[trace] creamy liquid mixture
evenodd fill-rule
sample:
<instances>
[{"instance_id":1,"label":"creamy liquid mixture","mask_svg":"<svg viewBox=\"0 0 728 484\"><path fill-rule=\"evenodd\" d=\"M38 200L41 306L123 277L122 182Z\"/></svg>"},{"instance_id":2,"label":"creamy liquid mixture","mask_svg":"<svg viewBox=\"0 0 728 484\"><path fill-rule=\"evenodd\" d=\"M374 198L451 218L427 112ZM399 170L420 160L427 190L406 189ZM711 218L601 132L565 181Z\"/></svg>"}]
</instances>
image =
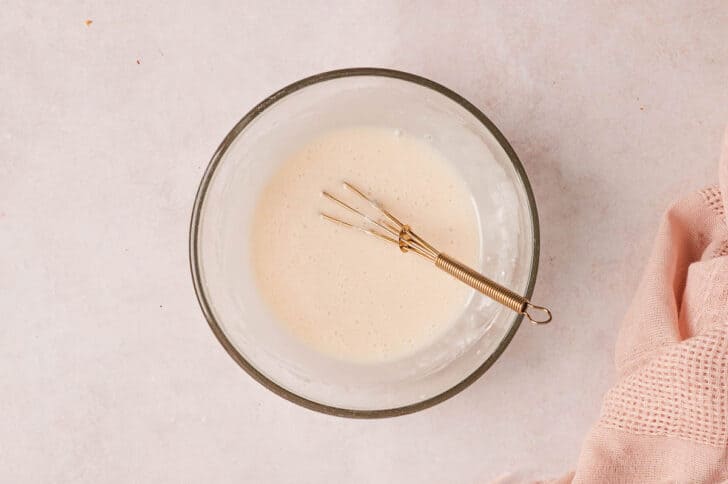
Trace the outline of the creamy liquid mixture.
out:
<instances>
[{"instance_id":1,"label":"creamy liquid mixture","mask_svg":"<svg viewBox=\"0 0 728 484\"><path fill-rule=\"evenodd\" d=\"M315 139L285 160L263 191L256 208L252 230L252 261L260 293L273 315L295 336L318 351L337 358L358 362L388 361L405 356L426 346L446 331L462 311L471 293L471 289L437 269L434 264L413 253L404 254L395 246L365 234L326 221L319 215L322 211L351 222L359 222L356 217L320 195L323 188L365 210L370 208L341 186L341 180L350 181L382 204L437 248L473 266L478 262L479 238L477 215L466 184L442 156L425 142L395 130L363 127L334 131Z\"/></svg>"}]
</instances>

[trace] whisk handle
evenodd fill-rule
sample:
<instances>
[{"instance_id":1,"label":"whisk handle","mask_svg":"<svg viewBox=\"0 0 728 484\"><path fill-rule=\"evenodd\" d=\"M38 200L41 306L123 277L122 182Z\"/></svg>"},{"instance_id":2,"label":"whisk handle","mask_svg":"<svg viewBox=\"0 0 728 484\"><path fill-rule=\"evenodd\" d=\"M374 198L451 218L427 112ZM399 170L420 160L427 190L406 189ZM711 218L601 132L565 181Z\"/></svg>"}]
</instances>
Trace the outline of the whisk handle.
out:
<instances>
[{"instance_id":1,"label":"whisk handle","mask_svg":"<svg viewBox=\"0 0 728 484\"><path fill-rule=\"evenodd\" d=\"M440 253L435 260L435 265L442 270L481 293L510 309L526 316L533 324L544 324L551 321L551 312L545 307L534 305L526 298L495 282L462 263L444 253ZM539 312L541 317L536 317L535 312Z\"/></svg>"}]
</instances>

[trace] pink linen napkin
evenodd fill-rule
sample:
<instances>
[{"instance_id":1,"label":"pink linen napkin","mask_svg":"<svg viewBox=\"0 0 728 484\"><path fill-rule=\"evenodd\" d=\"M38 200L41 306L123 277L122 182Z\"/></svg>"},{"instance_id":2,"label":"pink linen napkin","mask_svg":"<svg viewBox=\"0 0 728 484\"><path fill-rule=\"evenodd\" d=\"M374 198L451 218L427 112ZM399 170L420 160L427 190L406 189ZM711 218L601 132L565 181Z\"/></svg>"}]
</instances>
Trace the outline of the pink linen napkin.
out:
<instances>
[{"instance_id":1,"label":"pink linen napkin","mask_svg":"<svg viewBox=\"0 0 728 484\"><path fill-rule=\"evenodd\" d=\"M712 483L728 481L728 228L726 221L728 202L728 133L727 129L719 170L719 183L674 204L666 212L644 275L622 325L616 347L617 382L605 397L600 418L587 437L575 472L556 482L640 482Z\"/></svg>"}]
</instances>

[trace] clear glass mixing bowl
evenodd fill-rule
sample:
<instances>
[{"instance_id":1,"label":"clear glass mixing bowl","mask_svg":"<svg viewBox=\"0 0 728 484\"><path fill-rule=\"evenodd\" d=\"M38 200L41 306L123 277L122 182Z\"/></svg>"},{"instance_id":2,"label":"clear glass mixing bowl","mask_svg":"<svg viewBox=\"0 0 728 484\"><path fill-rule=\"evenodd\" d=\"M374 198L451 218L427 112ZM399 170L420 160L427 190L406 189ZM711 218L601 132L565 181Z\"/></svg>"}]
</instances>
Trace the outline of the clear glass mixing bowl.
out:
<instances>
[{"instance_id":1,"label":"clear glass mixing bowl","mask_svg":"<svg viewBox=\"0 0 728 484\"><path fill-rule=\"evenodd\" d=\"M268 97L242 118L221 143L203 176L194 205L190 231L190 260L193 280L199 302L212 331L229 354L250 375L275 393L310 409L347 417L380 417L400 415L427 408L458 393L484 373L507 347L523 317L474 292L464 312L444 337L408 358L379 364L357 364L338 361L315 352L288 334L273 318L259 297L249 261L251 219L258 195L286 155L316 135L336 128L367 125L399 129L429 141L453 163L469 186L481 222L504 204L516 207L517 216L504 218L496 231L482 231L479 271L529 298L535 282L539 250L538 219L532 191L522 165L505 138L485 115L463 98L439 84L411 74L386 69L356 68L323 73L298 81ZM483 169L485 160L497 162L503 173Z\"/></svg>"}]
</instances>

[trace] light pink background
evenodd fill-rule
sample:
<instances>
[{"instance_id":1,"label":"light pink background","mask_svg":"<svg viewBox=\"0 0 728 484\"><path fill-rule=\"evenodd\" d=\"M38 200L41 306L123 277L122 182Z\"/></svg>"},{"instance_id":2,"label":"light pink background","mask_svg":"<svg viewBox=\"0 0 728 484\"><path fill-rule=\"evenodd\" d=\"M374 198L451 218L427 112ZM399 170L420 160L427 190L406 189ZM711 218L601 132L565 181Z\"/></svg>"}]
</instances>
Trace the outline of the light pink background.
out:
<instances>
[{"instance_id":1,"label":"light pink background","mask_svg":"<svg viewBox=\"0 0 728 484\"><path fill-rule=\"evenodd\" d=\"M721 135L728 117L728 6L722 1L679 2L436 2L270 2L223 1L209 2L19 2L3 3L0 25L0 482L481 482L507 471L546 476L561 474L575 464L583 436L598 414L600 398L612 379L612 353L617 325L638 279L662 210L672 199L714 181ZM256 102L287 83L319 71L348 66L388 66L427 76L461 93L488 114L511 141L529 173L541 211L542 261L535 299L548 302L557 316L551 327L522 327L506 353L481 380L452 400L419 414L381 421L353 421L324 416L297 407L263 389L243 373L215 341L200 312L191 286L187 258L187 229L194 193L207 161L228 130Z\"/></svg>"}]
</instances>

